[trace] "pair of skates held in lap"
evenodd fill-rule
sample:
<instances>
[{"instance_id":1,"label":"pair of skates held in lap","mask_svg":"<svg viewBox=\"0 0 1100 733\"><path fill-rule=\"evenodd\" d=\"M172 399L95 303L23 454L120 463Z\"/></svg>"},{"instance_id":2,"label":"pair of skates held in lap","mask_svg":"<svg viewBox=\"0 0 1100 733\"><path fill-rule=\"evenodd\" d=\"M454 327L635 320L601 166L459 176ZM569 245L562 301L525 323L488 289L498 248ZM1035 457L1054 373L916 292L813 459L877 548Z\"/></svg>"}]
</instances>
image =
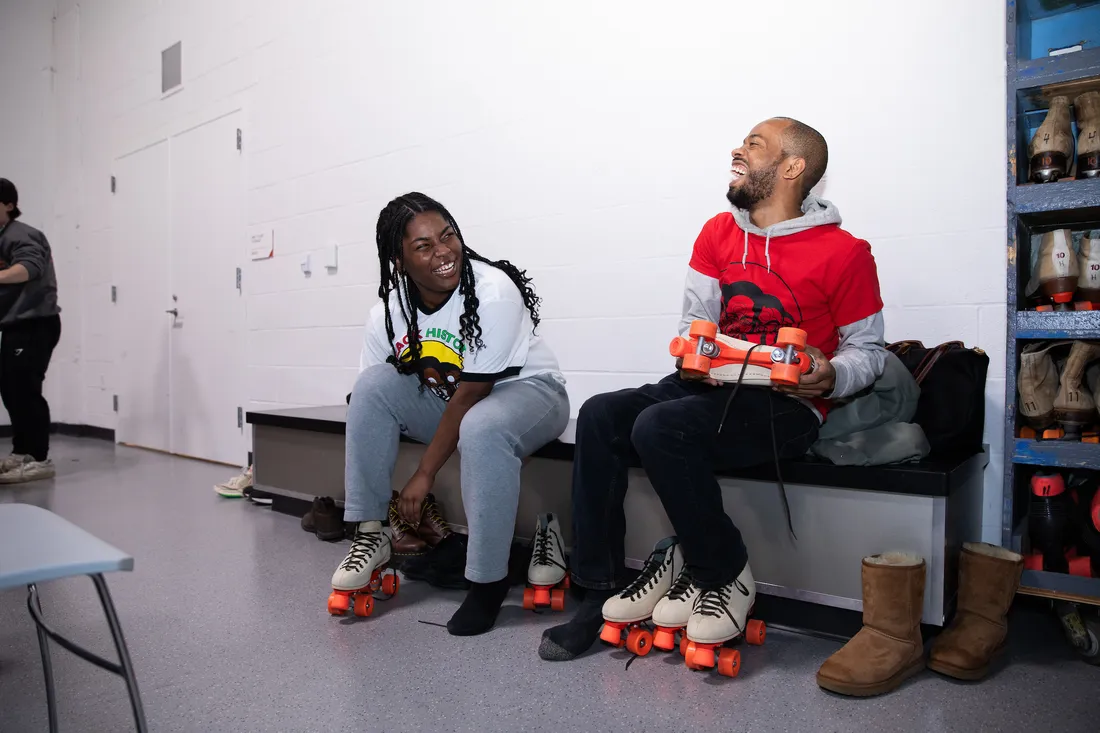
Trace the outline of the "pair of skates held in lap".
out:
<instances>
[{"instance_id":1,"label":"pair of skates held in lap","mask_svg":"<svg viewBox=\"0 0 1100 733\"><path fill-rule=\"evenodd\" d=\"M682 360L681 371L700 377L708 377L724 383L738 383L757 385L798 385L803 374L811 373L816 367L815 359L805 353L807 332L796 328L779 328L775 346L771 347L729 337L719 333L717 323L696 319L690 326L688 338L674 337L669 346L669 354Z\"/></svg>"}]
</instances>

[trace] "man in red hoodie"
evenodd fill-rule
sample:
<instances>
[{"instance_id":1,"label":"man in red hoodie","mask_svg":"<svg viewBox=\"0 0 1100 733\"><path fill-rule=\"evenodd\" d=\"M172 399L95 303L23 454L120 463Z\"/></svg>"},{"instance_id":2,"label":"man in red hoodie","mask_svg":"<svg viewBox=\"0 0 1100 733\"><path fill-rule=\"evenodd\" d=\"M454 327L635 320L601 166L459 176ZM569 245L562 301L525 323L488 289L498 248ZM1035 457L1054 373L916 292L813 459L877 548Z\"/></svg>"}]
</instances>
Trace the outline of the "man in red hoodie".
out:
<instances>
[{"instance_id":1,"label":"man in red hoodie","mask_svg":"<svg viewBox=\"0 0 1100 733\"><path fill-rule=\"evenodd\" d=\"M731 403L731 387L674 373L655 384L593 397L582 406L577 424L572 500L573 524L572 582L586 593L572 620L545 632L539 652L547 660L573 659L594 644L603 621L650 619L662 626L684 627L692 641L720 642L743 633L756 591L741 534L725 511L715 472L802 456L814 442L832 399L847 397L872 384L882 372L886 358L879 280L869 244L843 230L837 208L809 192L825 173L828 157L826 140L812 127L788 118L774 118L757 125L733 152L728 198L734 209L708 220L695 242L687 275L680 331L684 336L695 318L716 322L726 336L762 344L774 344L781 327L803 328L817 367L793 387L742 386ZM678 536L660 541L636 581L625 585L625 499L628 466L640 460Z\"/></svg>"}]
</instances>

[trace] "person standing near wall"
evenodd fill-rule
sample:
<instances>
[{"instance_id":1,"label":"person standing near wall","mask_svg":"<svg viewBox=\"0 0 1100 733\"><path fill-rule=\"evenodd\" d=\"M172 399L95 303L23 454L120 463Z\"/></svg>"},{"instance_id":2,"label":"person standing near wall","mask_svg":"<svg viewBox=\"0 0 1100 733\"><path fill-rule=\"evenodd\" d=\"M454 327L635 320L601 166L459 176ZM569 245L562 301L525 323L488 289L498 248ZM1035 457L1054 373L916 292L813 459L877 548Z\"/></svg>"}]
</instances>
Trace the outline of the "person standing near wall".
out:
<instances>
[{"instance_id":1,"label":"person standing near wall","mask_svg":"<svg viewBox=\"0 0 1100 733\"><path fill-rule=\"evenodd\" d=\"M51 478L56 474L48 455L51 420L48 402L43 395L43 384L53 351L59 341L61 329L60 310L57 303L57 283L50 245L42 232L19 221L18 191L9 179L0 178L0 398L9 414L13 433L13 453L0 461L0 484L11 484Z\"/></svg>"}]
</instances>

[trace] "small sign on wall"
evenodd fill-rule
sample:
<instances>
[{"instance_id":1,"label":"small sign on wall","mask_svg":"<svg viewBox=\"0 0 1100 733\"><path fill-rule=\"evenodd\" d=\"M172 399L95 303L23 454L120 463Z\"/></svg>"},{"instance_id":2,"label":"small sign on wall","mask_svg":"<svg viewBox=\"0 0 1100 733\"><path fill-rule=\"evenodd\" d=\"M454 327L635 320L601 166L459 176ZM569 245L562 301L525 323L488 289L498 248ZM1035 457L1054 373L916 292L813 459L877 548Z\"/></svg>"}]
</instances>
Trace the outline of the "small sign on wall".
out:
<instances>
[{"instance_id":1,"label":"small sign on wall","mask_svg":"<svg viewBox=\"0 0 1100 733\"><path fill-rule=\"evenodd\" d=\"M262 230L254 230L249 236L250 258L255 261L273 258L274 253L274 229L264 229Z\"/></svg>"}]
</instances>

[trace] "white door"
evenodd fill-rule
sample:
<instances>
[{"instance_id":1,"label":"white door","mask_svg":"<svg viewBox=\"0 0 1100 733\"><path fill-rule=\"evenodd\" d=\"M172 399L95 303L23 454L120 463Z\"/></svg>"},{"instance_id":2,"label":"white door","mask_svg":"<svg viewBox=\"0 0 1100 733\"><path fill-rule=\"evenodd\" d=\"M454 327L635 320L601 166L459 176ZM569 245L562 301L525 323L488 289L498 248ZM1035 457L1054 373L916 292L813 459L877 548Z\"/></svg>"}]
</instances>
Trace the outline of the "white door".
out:
<instances>
[{"instance_id":1,"label":"white door","mask_svg":"<svg viewBox=\"0 0 1100 733\"><path fill-rule=\"evenodd\" d=\"M117 294L113 346L117 362L119 404L116 438L121 442L164 451L171 451L169 393L171 381L170 344L171 316L165 313L169 302L169 142L163 141L116 160L114 168L118 185L113 199L111 260Z\"/></svg>"},{"instance_id":2,"label":"white door","mask_svg":"<svg viewBox=\"0 0 1100 733\"><path fill-rule=\"evenodd\" d=\"M242 266L245 248L244 183L241 154L236 147L241 114L234 112L171 138L171 308L177 310L171 331L171 449L173 453L239 465L246 460L247 443L244 428L238 426L238 407L244 405L245 333L245 303L236 281L237 268Z\"/></svg>"}]
</instances>

